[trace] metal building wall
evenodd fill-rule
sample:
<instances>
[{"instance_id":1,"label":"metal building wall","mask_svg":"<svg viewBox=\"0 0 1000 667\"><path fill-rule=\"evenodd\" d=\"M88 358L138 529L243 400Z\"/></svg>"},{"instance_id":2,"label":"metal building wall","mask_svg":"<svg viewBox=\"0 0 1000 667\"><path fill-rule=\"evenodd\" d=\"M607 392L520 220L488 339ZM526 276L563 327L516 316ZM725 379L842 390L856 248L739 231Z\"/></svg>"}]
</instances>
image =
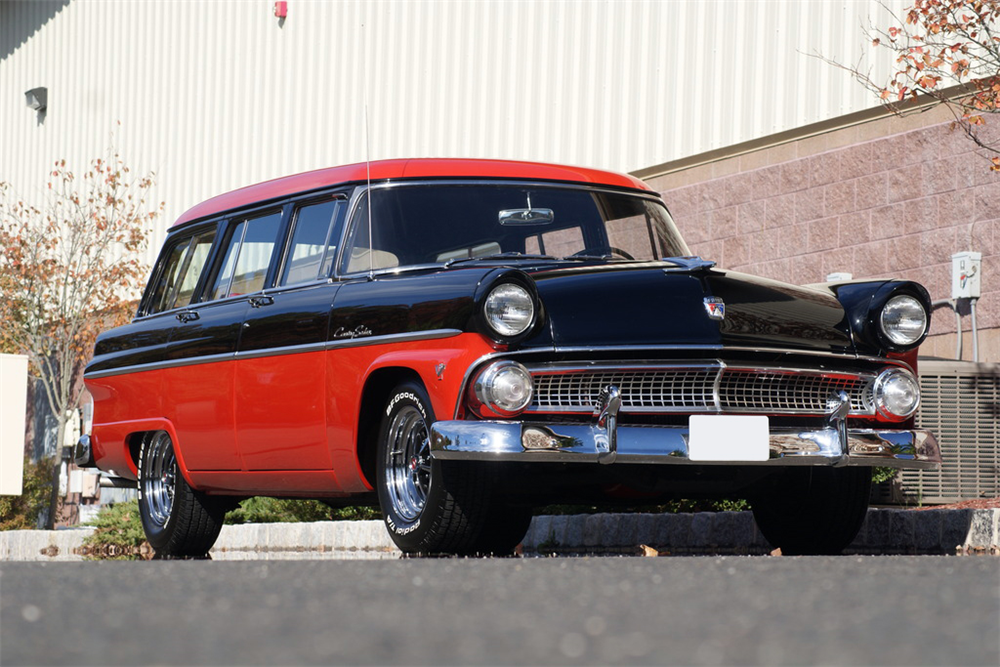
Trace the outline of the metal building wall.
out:
<instances>
[{"instance_id":1,"label":"metal building wall","mask_svg":"<svg viewBox=\"0 0 1000 667\"><path fill-rule=\"evenodd\" d=\"M166 215L152 242L155 250L169 221L196 202L225 190L288 173L371 158L410 156L494 157L560 162L632 171L874 106L875 101L848 75L810 55L817 53L851 63L867 49L860 27L887 24L879 1L742 1L568 0L559 2L411 0L359 1L289 0L286 20L274 18L272 0L161 1L65 0L46 2L0 1L0 180L11 181L25 198L39 194L52 161L64 157L79 171L113 141L134 169L158 172L156 199L166 201ZM48 87L48 111L40 116L25 107L23 92L38 85ZM888 61L872 63L876 71L887 71ZM907 4L896 0L886 3L897 11Z\"/></svg>"}]
</instances>

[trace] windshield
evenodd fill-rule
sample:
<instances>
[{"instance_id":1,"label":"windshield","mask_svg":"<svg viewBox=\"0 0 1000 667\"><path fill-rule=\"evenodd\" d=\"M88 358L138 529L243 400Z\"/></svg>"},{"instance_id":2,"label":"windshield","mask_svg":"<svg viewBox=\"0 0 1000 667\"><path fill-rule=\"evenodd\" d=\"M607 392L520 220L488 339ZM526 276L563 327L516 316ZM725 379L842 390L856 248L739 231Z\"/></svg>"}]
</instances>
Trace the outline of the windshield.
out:
<instances>
[{"instance_id":1,"label":"windshield","mask_svg":"<svg viewBox=\"0 0 1000 667\"><path fill-rule=\"evenodd\" d=\"M369 239L369 198L365 193L355 211L340 271L350 273L414 265L444 264L498 256L534 255L557 258L590 256L639 261L690 254L664 206L657 201L633 195L579 188L499 184L495 185L427 184L373 188Z\"/></svg>"}]
</instances>

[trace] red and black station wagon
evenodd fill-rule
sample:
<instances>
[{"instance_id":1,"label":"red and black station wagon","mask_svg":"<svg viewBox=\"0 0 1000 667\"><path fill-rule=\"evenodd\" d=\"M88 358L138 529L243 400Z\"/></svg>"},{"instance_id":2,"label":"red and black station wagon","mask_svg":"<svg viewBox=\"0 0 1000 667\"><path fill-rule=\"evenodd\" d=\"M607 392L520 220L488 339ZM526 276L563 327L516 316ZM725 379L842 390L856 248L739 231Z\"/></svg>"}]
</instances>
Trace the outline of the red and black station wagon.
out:
<instances>
[{"instance_id":1,"label":"red and black station wagon","mask_svg":"<svg viewBox=\"0 0 1000 667\"><path fill-rule=\"evenodd\" d=\"M927 333L930 305L926 290L912 281L882 280L801 287L722 270L688 251L660 197L633 177L581 168L499 160L388 160L315 171L259 184L213 198L189 210L172 226L132 323L101 334L84 379L94 398L94 431L77 446L77 461L138 483L143 526L157 553L168 556L204 555L218 537L224 513L240 499L258 495L317 498L333 504L378 503L395 544L408 553L510 553L528 528L533 507L551 503L603 502L652 503L671 498L747 497L764 536L787 553L837 553L854 539L868 506L872 467L928 468L941 461L934 436L913 427L920 394L915 374L916 349Z\"/></svg>"}]
</instances>

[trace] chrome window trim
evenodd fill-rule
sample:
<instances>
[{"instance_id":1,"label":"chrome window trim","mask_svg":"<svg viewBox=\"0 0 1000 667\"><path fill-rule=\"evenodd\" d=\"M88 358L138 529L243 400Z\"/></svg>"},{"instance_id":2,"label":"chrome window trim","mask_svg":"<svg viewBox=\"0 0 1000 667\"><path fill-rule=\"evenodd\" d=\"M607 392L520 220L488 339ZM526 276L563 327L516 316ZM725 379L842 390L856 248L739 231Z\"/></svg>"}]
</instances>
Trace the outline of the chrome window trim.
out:
<instances>
[{"instance_id":1,"label":"chrome window trim","mask_svg":"<svg viewBox=\"0 0 1000 667\"><path fill-rule=\"evenodd\" d=\"M463 331L455 329L441 329L398 334L392 334L280 347L213 355L194 357L136 365L85 373L85 379L97 379L106 377L195 365L307 353L328 351L337 349L403 342L410 342L448 338L460 335Z\"/></svg>"}]
</instances>

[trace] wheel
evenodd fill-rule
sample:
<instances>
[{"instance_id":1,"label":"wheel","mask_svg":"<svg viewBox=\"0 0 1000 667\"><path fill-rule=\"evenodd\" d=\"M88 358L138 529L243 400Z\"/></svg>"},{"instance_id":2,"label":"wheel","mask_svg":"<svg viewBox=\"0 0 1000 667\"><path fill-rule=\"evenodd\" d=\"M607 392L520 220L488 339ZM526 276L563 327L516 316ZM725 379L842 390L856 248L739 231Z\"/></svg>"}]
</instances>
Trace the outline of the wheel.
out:
<instances>
[{"instance_id":1,"label":"wheel","mask_svg":"<svg viewBox=\"0 0 1000 667\"><path fill-rule=\"evenodd\" d=\"M528 524L515 512L504 512L505 504L498 493L496 469L480 463L441 462L430 457L429 428L435 419L432 407L423 387L417 382L407 382L395 387L386 403L378 434L376 482L379 501L385 523L392 539L405 554L451 554L510 553L526 532Z\"/></svg>"},{"instance_id":2,"label":"wheel","mask_svg":"<svg viewBox=\"0 0 1000 667\"><path fill-rule=\"evenodd\" d=\"M841 553L855 538L866 516L871 490L871 469L866 467L845 468L793 468L785 471L776 477L774 486L752 497L751 505L755 521L765 538L774 546L781 548L783 555L831 555Z\"/></svg>"},{"instance_id":3,"label":"wheel","mask_svg":"<svg viewBox=\"0 0 1000 667\"><path fill-rule=\"evenodd\" d=\"M206 555L221 531L225 509L221 503L191 488L179 471L170 436L163 430L144 435L140 451L138 466L138 483L140 516L147 539L158 556L175 557L200 557Z\"/></svg>"}]
</instances>

